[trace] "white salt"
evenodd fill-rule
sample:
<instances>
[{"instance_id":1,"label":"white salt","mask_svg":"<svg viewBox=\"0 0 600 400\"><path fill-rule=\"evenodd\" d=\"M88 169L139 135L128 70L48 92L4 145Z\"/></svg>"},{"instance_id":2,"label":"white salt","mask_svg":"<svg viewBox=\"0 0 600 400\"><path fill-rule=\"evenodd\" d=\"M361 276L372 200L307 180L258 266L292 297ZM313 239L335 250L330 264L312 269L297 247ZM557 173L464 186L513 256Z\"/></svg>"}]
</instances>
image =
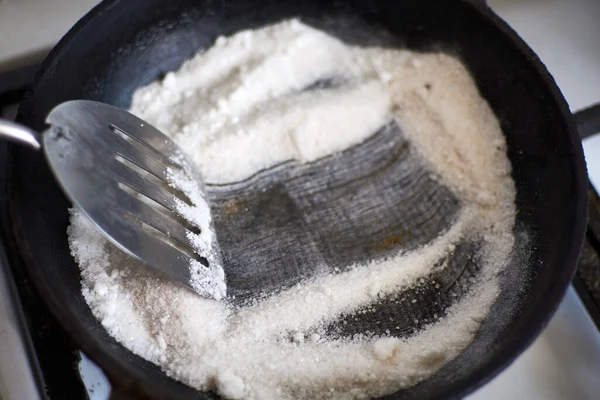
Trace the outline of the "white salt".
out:
<instances>
[{"instance_id":1,"label":"white salt","mask_svg":"<svg viewBox=\"0 0 600 400\"><path fill-rule=\"evenodd\" d=\"M178 71L135 92L131 110L175 139L199 166L208 183L235 182L270 166L291 159L307 162L358 143L394 118L431 169L465 204L457 220L445 233L421 248L386 259L342 269L333 275L319 276L238 309L225 302L204 299L148 270L103 239L79 212L73 210L69 235L71 250L81 269L83 294L93 313L112 336L130 350L160 366L170 376L200 390L212 390L229 399L344 399L377 397L419 383L461 352L470 342L498 293L497 273L506 265L513 243L515 191L502 130L488 105L481 97L469 73L457 59L441 53L417 53L397 49L351 47L294 19L254 31L240 32L229 38L219 38L214 46L185 63ZM469 292L451 306L447 314L408 338L393 337L399 326L385 338L360 335L344 340L327 335L323 328L343 314L356 314L383 296L392 295L425 279L466 234L478 234L484 238L478 280ZM339 87L300 92L318 79L336 77ZM182 206L182 213L201 224L210 223L210 214L196 214ZM206 250L214 237L198 237L197 247Z\"/></svg>"},{"instance_id":2,"label":"white salt","mask_svg":"<svg viewBox=\"0 0 600 400\"><path fill-rule=\"evenodd\" d=\"M200 186L200 182L189 176L190 170L187 166L187 162L182 155L174 157L172 161L182 166L182 169L167 169L167 175L169 184L186 195L191 202L191 205L176 197L174 199L176 203L176 212L200 229L199 233L188 231L186 235L195 252L206 259L208 263L207 267L195 260L191 260L189 265L190 283L195 291L202 296L222 300L226 294L226 287L225 276L218 253L216 236L212 227L210 209L204 193Z\"/></svg>"}]
</instances>

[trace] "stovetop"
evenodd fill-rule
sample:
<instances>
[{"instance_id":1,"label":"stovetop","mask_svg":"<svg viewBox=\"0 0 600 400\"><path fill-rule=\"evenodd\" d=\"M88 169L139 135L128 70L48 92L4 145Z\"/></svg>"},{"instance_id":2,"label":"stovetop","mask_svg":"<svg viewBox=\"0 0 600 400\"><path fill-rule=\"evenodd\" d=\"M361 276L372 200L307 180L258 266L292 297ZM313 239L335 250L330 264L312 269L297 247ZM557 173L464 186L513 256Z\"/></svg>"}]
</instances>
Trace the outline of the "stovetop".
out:
<instances>
[{"instance_id":1,"label":"stovetop","mask_svg":"<svg viewBox=\"0 0 600 400\"><path fill-rule=\"evenodd\" d=\"M587 398L600 392L600 383L597 377L600 372L600 335L593 329L587 313L582 309L579 298L584 303L596 324L600 328L600 209L600 199L591 186L591 194L589 226L578 272L572 284L580 296L570 290L561 307L545 332L514 364L489 384L469 397L472 400L498 398L537 398L542 399ZM594 0L547 0L540 2L533 0L488 0L492 7L511 23L547 64L567 98L572 108L580 108L600 99L600 55L579 49L587 44L589 32L574 38L565 33L589 29L600 20L600 4ZM12 270L11 274L15 284L0 279L0 291L13 290L16 306L21 306L25 313L15 312L14 318L17 328L29 333L20 350L30 366L29 370L13 368L13 376L27 377L29 384L23 386L20 398L35 398L33 391L38 390L41 398L62 399L106 399L110 389L105 377L77 348L58 325L32 287L23 271ZM10 119L14 117L18 103L27 89L38 66L39 57L16 68L3 69L0 65L0 93L0 117ZM600 185L600 136L584 140L592 184ZM576 116L583 137L600 132L600 107L592 107ZM48 2L65 5L74 0L0 0L0 22L3 9L7 2L18 3L22 13L26 4L41 3L48 10ZM0 265L5 267L2 252L0 247ZM0 378L0 397L4 400L2 382ZM586 49L595 48L595 37ZM0 341L5 333L0 328ZM4 156L0 145L0 160ZM0 315L4 304L0 300ZM0 36L4 31L0 23Z\"/></svg>"},{"instance_id":2,"label":"stovetop","mask_svg":"<svg viewBox=\"0 0 600 400\"><path fill-rule=\"evenodd\" d=\"M33 365L38 388L52 399L85 399L91 396L102 397L93 393L97 390L105 392L102 382L92 382L82 379L82 354L57 323L30 283L24 271L12 269L11 272L16 288L17 301L24 311L21 322L25 323L21 328L30 336L31 342L25 344L30 346L29 362ZM592 186L590 186L590 218L587 235L578 271L574 279L573 284L599 330L600 328L600 198ZM40 65L34 64L0 74L0 118L13 119L20 101L30 86L33 73ZM590 136L600 131L600 105L596 105L575 115L582 137ZM89 360L84 360L84 368L89 369Z\"/></svg>"},{"instance_id":3,"label":"stovetop","mask_svg":"<svg viewBox=\"0 0 600 400\"><path fill-rule=\"evenodd\" d=\"M87 399L87 392L83 384L77 367L79 362L79 351L58 325L41 299L29 281L24 271L12 267L11 272L16 288L17 296L14 300L22 306L25 325L20 327L28 333L32 343L25 344L32 346L29 350L34 352L29 354L29 361L34 367L34 375L39 375L37 384L42 386L42 390L53 399ZM0 73L0 117L8 119L14 118L18 105L30 86L33 76L33 72L40 66L36 63L2 73ZM4 151L4 147L0 147L0 152Z\"/></svg>"}]
</instances>

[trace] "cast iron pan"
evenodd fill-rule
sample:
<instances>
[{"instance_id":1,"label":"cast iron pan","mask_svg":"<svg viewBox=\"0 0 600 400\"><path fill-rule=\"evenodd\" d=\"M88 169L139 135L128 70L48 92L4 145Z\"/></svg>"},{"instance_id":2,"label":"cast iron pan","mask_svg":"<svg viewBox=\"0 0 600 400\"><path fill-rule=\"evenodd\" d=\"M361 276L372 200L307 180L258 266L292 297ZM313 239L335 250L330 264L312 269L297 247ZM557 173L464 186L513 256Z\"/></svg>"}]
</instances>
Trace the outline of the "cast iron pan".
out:
<instances>
[{"instance_id":1,"label":"cast iron pan","mask_svg":"<svg viewBox=\"0 0 600 400\"><path fill-rule=\"evenodd\" d=\"M373 35L360 32L382 32L383 44L419 50L442 50L459 55L470 70L480 90L498 116L507 139L517 193L516 254L501 279L501 293L473 342L456 358L424 382L387 398L414 399L461 397L479 387L507 366L540 333L559 303L574 272L586 225L587 183L581 145L566 104L553 81L532 51L480 1L448 0L381 1L363 0L323 2L316 0L289 1L217 0L106 0L89 13L63 39L46 60L36 79L36 83L19 110L18 121L41 131L47 113L58 103L73 99L94 99L127 108L134 90L177 68L183 61L222 35L294 17L333 33L352 43L373 44ZM190 399L215 398L213 394L201 394L165 376L157 367L139 358L111 339L92 315L81 294L78 268L69 253L66 235L69 202L62 195L40 155L15 146L9 146L6 165L9 182L7 190L9 220L6 239L11 263L25 269L59 322L83 350L107 373L115 389L114 396Z\"/></svg>"}]
</instances>

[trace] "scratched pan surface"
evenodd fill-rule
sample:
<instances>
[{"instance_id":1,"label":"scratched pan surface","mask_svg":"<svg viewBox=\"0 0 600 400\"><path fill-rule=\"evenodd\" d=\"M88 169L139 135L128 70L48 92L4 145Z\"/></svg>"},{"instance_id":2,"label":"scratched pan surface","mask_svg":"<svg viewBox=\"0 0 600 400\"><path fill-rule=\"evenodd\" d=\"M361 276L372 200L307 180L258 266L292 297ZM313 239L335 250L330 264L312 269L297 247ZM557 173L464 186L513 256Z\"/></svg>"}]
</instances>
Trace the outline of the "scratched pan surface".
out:
<instances>
[{"instance_id":1,"label":"scratched pan surface","mask_svg":"<svg viewBox=\"0 0 600 400\"><path fill-rule=\"evenodd\" d=\"M563 98L534 54L479 1L442 0L321 2L316 0L278 1L106 0L90 13L61 42L42 66L34 89L20 108L19 121L41 130L47 112L62 101L80 98L98 100L127 108L134 90L174 69L199 50L208 47L218 36L296 16L353 44L398 46L419 50L441 50L460 55L501 122L507 140L517 191L516 249L512 261L501 278L501 293L473 342L459 356L421 384L390 396L401 399L462 397L494 376L528 345L547 322L564 293L574 269L584 230L587 182L581 149ZM289 162L230 186L209 188L216 225L232 290L241 300L316 273L322 264L333 268L384 257L428 242L452 224L462 205L449 189L434 180L397 126L389 122L360 145L306 165ZM213 399L213 394L201 394L167 377L155 366L134 355L110 338L91 314L81 295L78 269L69 253L66 235L69 206L40 156L10 145L6 165L9 180L6 191L10 223L4 229L11 262L25 270L56 317L83 350L107 372L116 391L152 398ZM429 278L423 285L409 289L408 295L419 297L418 305L382 301L377 312L395 314L400 320L402 336L414 334L414 320L427 321L465 293L471 276L477 274L478 240L467 239L458 245L443 275ZM340 331L348 335L374 325L367 316ZM433 281L440 282L442 290L436 290Z\"/></svg>"}]
</instances>

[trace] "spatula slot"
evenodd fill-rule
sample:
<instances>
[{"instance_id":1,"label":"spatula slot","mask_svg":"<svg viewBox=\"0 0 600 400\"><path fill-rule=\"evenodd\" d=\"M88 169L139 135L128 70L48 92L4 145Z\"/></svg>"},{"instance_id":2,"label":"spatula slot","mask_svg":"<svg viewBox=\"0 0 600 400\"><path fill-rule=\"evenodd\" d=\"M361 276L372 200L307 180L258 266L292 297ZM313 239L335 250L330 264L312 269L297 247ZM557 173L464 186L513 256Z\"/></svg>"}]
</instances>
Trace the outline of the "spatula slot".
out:
<instances>
[{"instance_id":1,"label":"spatula slot","mask_svg":"<svg viewBox=\"0 0 600 400\"><path fill-rule=\"evenodd\" d=\"M142 140L138 137L134 136L130 134L125 130L113 124L109 124L108 126L111 131L119 136L128 142L135 142L140 144L144 146L158 155L164 158L168 159L168 157L162 152L150 144Z\"/></svg>"},{"instance_id":2,"label":"spatula slot","mask_svg":"<svg viewBox=\"0 0 600 400\"><path fill-rule=\"evenodd\" d=\"M203 265L207 267L209 266L208 260L197 253L189 246L177 240L145 222L137 219L132 213L124 213L124 218L126 219L138 227L138 228L147 232L159 240L170 246L190 258L199 262Z\"/></svg>"},{"instance_id":3,"label":"spatula slot","mask_svg":"<svg viewBox=\"0 0 600 400\"><path fill-rule=\"evenodd\" d=\"M119 182L118 187L131 196L152 208L161 213L166 217L171 219L175 223L183 227L192 233L197 234L201 234L201 229L186 219L181 216L175 211L170 209L133 187L123 182Z\"/></svg>"},{"instance_id":4,"label":"spatula slot","mask_svg":"<svg viewBox=\"0 0 600 400\"><path fill-rule=\"evenodd\" d=\"M185 193L175 188L168 183L149 171L145 169L134 161L118 153L114 156L116 160L130 169L137 174L146 179L150 181L162 189L168 192L180 200L191 206L193 205L189 197L185 195Z\"/></svg>"}]
</instances>

